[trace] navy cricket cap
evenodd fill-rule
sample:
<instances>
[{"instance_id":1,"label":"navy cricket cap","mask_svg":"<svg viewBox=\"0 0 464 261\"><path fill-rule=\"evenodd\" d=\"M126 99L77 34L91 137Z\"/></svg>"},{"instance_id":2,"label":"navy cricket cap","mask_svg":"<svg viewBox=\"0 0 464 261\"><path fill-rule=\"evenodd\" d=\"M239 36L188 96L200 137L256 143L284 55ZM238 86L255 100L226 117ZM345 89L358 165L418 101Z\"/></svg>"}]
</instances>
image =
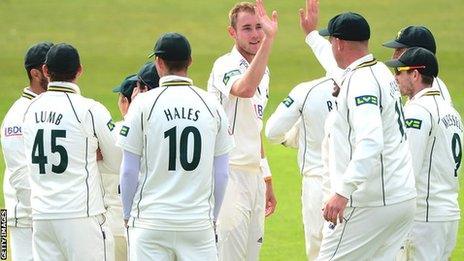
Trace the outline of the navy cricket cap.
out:
<instances>
[{"instance_id":1,"label":"navy cricket cap","mask_svg":"<svg viewBox=\"0 0 464 261\"><path fill-rule=\"evenodd\" d=\"M26 70L28 70L35 67L41 66L45 63L46 55L49 50L53 45L53 43L49 42L40 42L30 47L26 53L24 60L24 65Z\"/></svg>"},{"instance_id":2,"label":"navy cricket cap","mask_svg":"<svg viewBox=\"0 0 464 261\"><path fill-rule=\"evenodd\" d=\"M77 49L70 45L65 43L61 43L55 45L51 47L46 56L45 64L49 71L57 73L73 73L77 71L80 65L80 58Z\"/></svg>"},{"instance_id":3,"label":"navy cricket cap","mask_svg":"<svg viewBox=\"0 0 464 261\"><path fill-rule=\"evenodd\" d=\"M382 44L383 46L391 48L403 48L418 47L422 47L430 51L435 54L436 52L436 45L435 40L431 31L424 26L409 26L404 28L398 32L396 39L387 42Z\"/></svg>"},{"instance_id":4,"label":"navy cricket cap","mask_svg":"<svg viewBox=\"0 0 464 261\"><path fill-rule=\"evenodd\" d=\"M135 74L131 75L130 75L125 78L120 85L112 89L113 92L116 93L120 93L127 98L130 99L132 96L133 89L136 87L136 83L138 79L137 75Z\"/></svg>"},{"instance_id":5,"label":"navy cricket cap","mask_svg":"<svg viewBox=\"0 0 464 261\"><path fill-rule=\"evenodd\" d=\"M320 36L332 36L343 40L352 41L364 41L370 39L370 28L368 23L363 16L359 14L351 12L348 12L339 14L331 19L328 24L327 28L319 31Z\"/></svg>"},{"instance_id":6,"label":"navy cricket cap","mask_svg":"<svg viewBox=\"0 0 464 261\"><path fill-rule=\"evenodd\" d=\"M169 32L162 35L157 41L154 47L154 51L148 56L151 57L156 56L168 61L184 61L189 59L191 55L191 48L187 38L182 35L178 33Z\"/></svg>"},{"instance_id":7,"label":"navy cricket cap","mask_svg":"<svg viewBox=\"0 0 464 261\"><path fill-rule=\"evenodd\" d=\"M397 59L393 59L384 63L388 66L394 68L398 71L405 71L414 69L418 70L420 74L432 77L436 77L438 74L438 63L436 58L434 54L428 50L424 48L420 47L413 47L408 49Z\"/></svg>"},{"instance_id":8,"label":"navy cricket cap","mask_svg":"<svg viewBox=\"0 0 464 261\"><path fill-rule=\"evenodd\" d=\"M149 90L155 88L159 86L159 80L160 78L158 74L155 66L153 62L146 62L141 68L137 74L138 80L148 87Z\"/></svg>"}]
</instances>

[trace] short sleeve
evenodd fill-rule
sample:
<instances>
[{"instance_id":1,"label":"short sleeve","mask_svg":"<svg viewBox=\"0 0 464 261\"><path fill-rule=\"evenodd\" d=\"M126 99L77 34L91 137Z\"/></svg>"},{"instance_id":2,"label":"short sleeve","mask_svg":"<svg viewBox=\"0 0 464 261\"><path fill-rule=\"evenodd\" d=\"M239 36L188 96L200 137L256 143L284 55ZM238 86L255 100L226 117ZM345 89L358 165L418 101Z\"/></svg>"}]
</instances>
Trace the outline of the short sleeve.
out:
<instances>
[{"instance_id":1,"label":"short sleeve","mask_svg":"<svg viewBox=\"0 0 464 261\"><path fill-rule=\"evenodd\" d=\"M407 104L404 108L406 131L413 164L414 173L416 174L420 173L426 152L427 147L429 138L432 131L432 123L431 114L424 108L418 105L414 104Z\"/></svg>"},{"instance_id":2,"label":"short sleeve","mask_svg":"<svg viewBox=\"0 0 464 261\"><path fill-rule=\"evenodd\" d=\"M229 125L227 117L222 107L220 106L216 106L216 111L218 118L218 123L219 127L218 128L218 132L216 137L215 148L214 156L219 156L227 153L231 151L234 147L234 141L233 137L229 132Z\"/></svg>"},{"instance_id":3,"label":"short sleeve","mask_svg":"<svg viewBox=\"0 0 464 261\"><path fill-rule=\"evenodd\" d=\"M218 60L213 67L212 73L211 73L209 82L208 83L208 89L215 89L225 96L228 97L230 93L232 87L235 82L243 76L243 74L240 69L239 66L235 66L231 65L232 61L226 64L224 60Z\"/></svg>"}]
</instances>

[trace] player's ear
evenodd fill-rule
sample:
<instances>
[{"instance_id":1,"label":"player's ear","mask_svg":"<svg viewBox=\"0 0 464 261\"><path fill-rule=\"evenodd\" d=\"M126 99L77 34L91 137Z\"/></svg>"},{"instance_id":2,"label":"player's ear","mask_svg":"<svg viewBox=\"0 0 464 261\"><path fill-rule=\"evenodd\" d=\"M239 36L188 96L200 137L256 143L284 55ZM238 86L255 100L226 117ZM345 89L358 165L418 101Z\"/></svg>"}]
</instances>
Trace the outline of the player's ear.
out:
<instances>
[{"instance_id":1,"label":"player's ear","mask_svg":"<svg viewBox=\"0 0 464 261\"><path fill-rule=\"evenodd\" d=\"M44 75L47 79L50 79L50 75L48 69L48 68L44 63L42 66L42 71Z\"/></svg>"},{"instance_id":2,"label":"player's ear","mask_svg":"<svg viewBox=\"0 0 464 261\"><path fill-rule=\"evenodd\" d=\"M234 27L230 26L228 26L228 32L231 37L235 39L236 37L236 31Z\"/></svg>"},{"instance_id":3,"label":"player's ear","mask_svg":"<svg viewBox=\"0 0 464 261\"><path fill-rule=\"evenodd\" d=\"M83 66L81 65L79 65L78 70L76 76L76 78L80 77L82 75L83 71Z\"/></svg>"},{"instance_id":4,"label":"player's ear","mask_svg":"<svg viewBox=\"0 0 464 261\"><path fill-rule=\"evenodd\" d=\"M33 76L31 77L35 79L40 78L40 70L34 68L30 70L30 75Z\"/></svg>"}]
</instances>

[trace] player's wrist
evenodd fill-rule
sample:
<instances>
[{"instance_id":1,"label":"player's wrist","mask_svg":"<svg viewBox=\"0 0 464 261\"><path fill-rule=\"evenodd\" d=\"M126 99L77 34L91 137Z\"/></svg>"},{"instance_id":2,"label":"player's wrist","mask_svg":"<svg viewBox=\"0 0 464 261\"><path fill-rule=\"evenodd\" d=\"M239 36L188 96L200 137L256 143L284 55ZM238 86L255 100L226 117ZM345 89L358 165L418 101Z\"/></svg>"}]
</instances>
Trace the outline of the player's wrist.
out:
<instances>
[{"instance_id":1,"label":"player's wrist","mask_svg":"<svg viewBox=\"0 0 464 261\"><path fill-rule=\"evenodd\" d=\"M262 158L261 157L260 163L260 167L263 174L263 177L266 182L270 182L272 179L272 175L268 161L266 157Z\"/></svg>"}]
</instances>

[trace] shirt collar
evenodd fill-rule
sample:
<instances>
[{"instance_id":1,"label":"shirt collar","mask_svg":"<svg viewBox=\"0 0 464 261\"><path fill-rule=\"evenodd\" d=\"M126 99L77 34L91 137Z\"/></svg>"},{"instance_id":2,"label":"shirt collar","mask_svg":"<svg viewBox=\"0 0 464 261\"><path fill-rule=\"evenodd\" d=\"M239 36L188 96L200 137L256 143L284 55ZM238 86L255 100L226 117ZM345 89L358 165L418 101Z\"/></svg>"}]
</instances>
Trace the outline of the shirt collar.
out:
<instances>
[{"instance_id":1,"label":"shirt collar","mask_svg":"<svg viewBox=\"0 0 464 261\"><path fill-rule=\"evenodd\" d=\"M159 82L159 86L161 87L174 86L180 86L193 85L193 83L192 79L185 77L174 75L168 75L160 78Z\"/></svg>"},{"instance_id":2,"label":"shirt collar","mask_svg":"<svg viewBox=\"0 0 464 261\"><path fill-rule=\"evenodd\" d=\"M29 91L29 87L25 87L27 88L24 88L21 96L28 99L32 100L33 99L38 95L30 90Z\"/></svg>"},{"instance_id":3,"label":"shirt collar","mask_svg":"<svg viewBox=\"0 0 464 261\"><path fill-rule=\"evenodd\" d=\"M410 101L413 101L418 99L423 96L433 96L437 95L439 96L441 95L440 91L436 88L430 87L428 87L423 89L414 95Z\"/></svg>"},{"instance_id":4,"label":"shirt collar","mask_svg":"<svg viewBox=\"0 0 464 261\"><path fill-rule=\"evenodd\" d=\"M244 66L246 68L250 67L248 62L238 50L236 46L234 45L230 53L232 53L230 54L238 59L240 59L240 66Z\"/></svg>"},{"instance_id":5,"label":"shirt collar","mask_svg":"<svg viewBox=\"0 0 464 261\"><path fill-rule=\"evenodd\" d=\"M54 91L71 93L75 93L80 94L80 88L76 84L69 82L53 81L55 82L49 82L47 91Z\"/></svg>"},{"instance_id":6,"label":"shirt collar","mask_svg":"<svg viewBox=\"0 0 464 261\"><path fill-rule=\"evenodd\" d=\"M356 60L347 67L343 72L340 78L340 81L342 84L348 74L350 72L359 68L360 68L373 65L377 62L375 58L374 58L372 54L368 54Z\"/></svg>"},{"instance_id":7,"label":"shirt collar","mask_svg":"<svg viewBox=\"0 0 464 261\"><path fill-rule=\"evenodd\" d=\"M345 71L350 71L358 68L359 67L369 66L370 64L375 62L375 60L372 54L368 54L356 60L351 64L347 67Z\"/></svg>"}]
</instances>

